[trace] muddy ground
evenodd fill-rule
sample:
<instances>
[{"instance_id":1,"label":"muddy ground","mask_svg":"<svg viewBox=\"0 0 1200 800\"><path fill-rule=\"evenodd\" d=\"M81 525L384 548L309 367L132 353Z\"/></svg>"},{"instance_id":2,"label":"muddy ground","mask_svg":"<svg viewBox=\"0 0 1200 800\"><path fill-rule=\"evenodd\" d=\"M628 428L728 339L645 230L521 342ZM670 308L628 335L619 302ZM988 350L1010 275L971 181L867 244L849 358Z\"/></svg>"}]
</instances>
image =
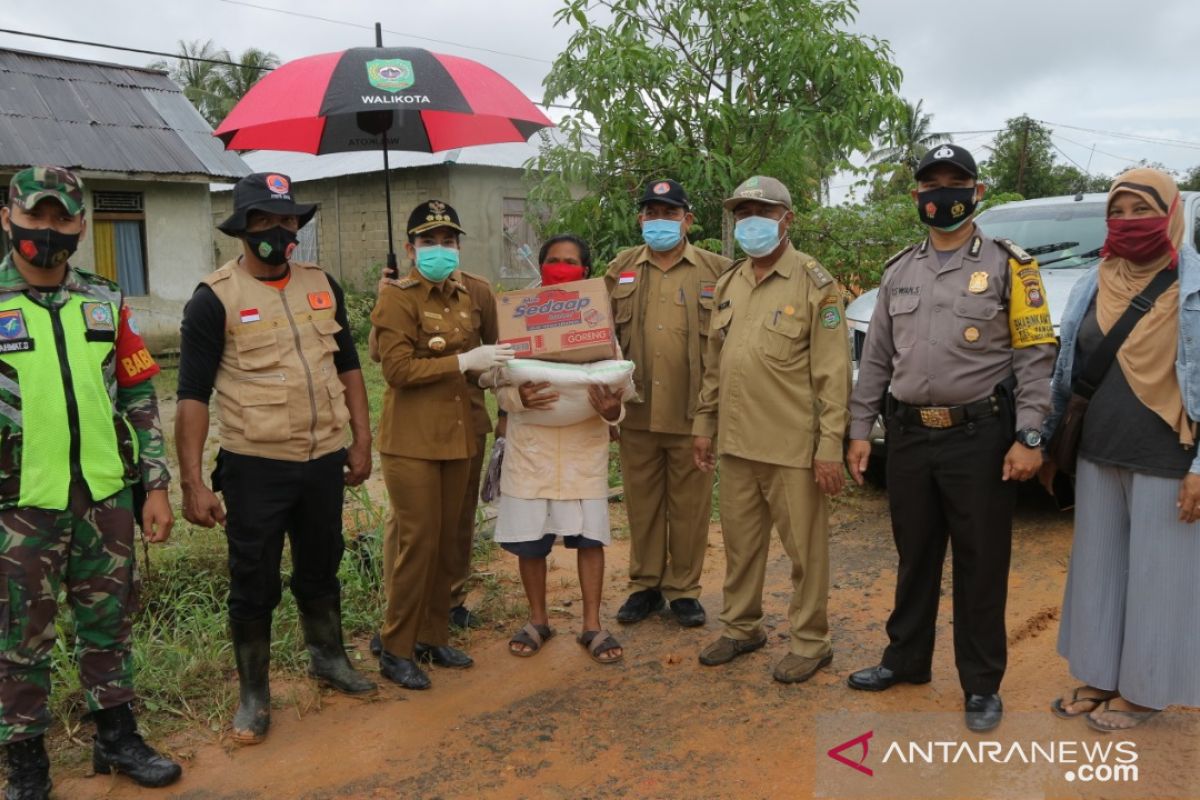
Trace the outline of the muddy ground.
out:
<instances>
[{"instance_id":1,"label":"muddy ground","mask_svg":"<svg viewBox=\"0 0 1200 800\"><path fill-rule=\"evenodd\" d=\"M905 686L878 695L853 692L844 685L849 672L876 662L885 643L883 625L891 605L896 565L883 492L856 489L836 502L831 532L833 664L805 685L783 686L771 680L772 667L786 652L789 563L777 540L772 546L764 598L770 645L725 667L705 668L696 661L697 652L717 634L724 563L721 530L713 524L703 583L709 622L704 628L683 630L665 614L625 628L612 619L626 592L628 542L619 540L609 549L605 615L627 650L623 664L594 665L571 637L579 628L581 606L572 558L556 549L549 581L556 636L534 659L516 659L507 653L508 628L472 632L468 647L477 665L468 671L433 669L433 690L412 693L387 684L372 702L325 694L315 703L277 707L267 743L240 750L213 731L189 730L161 743L187 764L180 784L151 794L124 779L85 777L78 768L56 774L57 798L184 798L194 800L257 798L594 798L805 797L813 795L818 738L817 717L839 709L856 712L960 711L962 698L953 664L948 566L932 684ZM1011 649L1003 694L1008 712L1045 712L1049 700L1073 682L1053 649L1071 531L1070 518L1031 496L1023 499L1017 516L1008 618ZM513 580L516 560L500 552L491 567ZM373 665L363 640L357 643L367 668ZM505 583L519 601L519 583Z\"/></svg>"}]
</instances>

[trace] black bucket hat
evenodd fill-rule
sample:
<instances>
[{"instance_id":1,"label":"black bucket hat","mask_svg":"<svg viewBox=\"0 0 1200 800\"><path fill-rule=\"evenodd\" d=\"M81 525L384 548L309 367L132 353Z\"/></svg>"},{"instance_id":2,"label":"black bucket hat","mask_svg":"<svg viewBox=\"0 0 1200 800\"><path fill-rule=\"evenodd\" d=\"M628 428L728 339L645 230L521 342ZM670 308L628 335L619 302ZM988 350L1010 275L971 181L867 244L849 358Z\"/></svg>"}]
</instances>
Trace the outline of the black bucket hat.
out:
<instances>
[{"instance_id":1,"label":"black bucket hat","mask_svg":"<svg viewBox=\"0 0 1200 800\"><path fill-rule=\"evenodd\" d=\"M216 227L225 234L236 237L246 230L248 212L254 210L283 215L297 215L301 228L310 221L317 209L316 204L301 204L294 201L291 192L291 178L280 173L253 173L239 180L233 190L233 213Z\"/></svg>"}]
</instances>

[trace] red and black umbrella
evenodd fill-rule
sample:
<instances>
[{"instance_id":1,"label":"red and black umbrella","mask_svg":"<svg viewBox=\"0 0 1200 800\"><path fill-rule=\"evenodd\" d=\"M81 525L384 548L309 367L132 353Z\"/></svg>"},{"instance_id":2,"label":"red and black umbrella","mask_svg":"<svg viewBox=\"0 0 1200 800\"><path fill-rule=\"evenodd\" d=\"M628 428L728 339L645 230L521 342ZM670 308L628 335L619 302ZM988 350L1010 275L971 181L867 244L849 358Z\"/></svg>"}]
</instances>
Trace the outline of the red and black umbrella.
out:
<instances>
[{"instance_id":1,"label":"red and black umbrella","mask_svg":"<svg viewBox=\"0 0 1200 800\"><path fill-rule=\"evenodd\" d=\"M384 165L389 239L388 268L394 268L387 150L434 152L490 143L521 142L553 123L512 83L479 62L416 48L367 47L305 57L280 66L254 85L213 133L231 150L283 150L319 154L382 149Z\"/></svg>"}]
</instances>

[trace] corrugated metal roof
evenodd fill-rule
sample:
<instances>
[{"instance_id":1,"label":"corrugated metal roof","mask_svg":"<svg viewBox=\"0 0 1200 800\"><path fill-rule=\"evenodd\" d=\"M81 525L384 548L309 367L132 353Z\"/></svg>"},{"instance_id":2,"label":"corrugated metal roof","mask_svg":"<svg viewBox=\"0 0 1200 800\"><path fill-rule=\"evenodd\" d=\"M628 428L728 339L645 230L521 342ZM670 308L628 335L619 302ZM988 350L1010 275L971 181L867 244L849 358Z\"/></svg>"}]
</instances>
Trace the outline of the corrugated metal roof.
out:
<instances>
[{"instance_id":1,"label":"corrugated metal roof","mask_svg":"<svg viewBox=\"0 0 1200 800\"><path fill-rule=\"evenodd\" d=\"M237 178L251 171L237 154L225 151L208 124L186 98L180 88L161 71L99 63L0 48L0 167L21 167L32 164L52 164L95 171L204 176L212 178Z\"/></svg>"}]
</instances>

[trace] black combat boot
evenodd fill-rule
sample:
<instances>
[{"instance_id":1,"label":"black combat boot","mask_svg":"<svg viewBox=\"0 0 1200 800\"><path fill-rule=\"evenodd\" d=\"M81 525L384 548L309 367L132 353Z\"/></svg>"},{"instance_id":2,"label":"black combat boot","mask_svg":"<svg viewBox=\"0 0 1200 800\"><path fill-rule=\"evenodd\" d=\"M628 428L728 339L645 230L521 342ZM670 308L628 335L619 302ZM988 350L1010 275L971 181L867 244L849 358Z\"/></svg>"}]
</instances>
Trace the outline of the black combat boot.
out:
<instances>
[{"instance_id":1,"label":"black combat boot","mask_svg":"<svg viewBox=\"0 0 1200 800\"><path fill-rule=\"evenodd\" d=\"M44 744L44 735L40 735L3 745L7 777L7 785L4 795L4 800L48 800L51 786L49 771L49 761Z\"/></svg>"},{"instance_id":2,"label":"black combat boot","mask_svg":"<svg viewBox=\"0 0 1200 800\"><path fill-rule=\"evenodd\" d=\"M339 595L334 594L323 598L303 600L296 598L308 651L310 657L309 674L338 691L351 695L364 695L376 692L377 686L351 666L344 649Z\"/></svg>"},{"instance_id":3,"label":"black combat boot","mask_svg":"<svg viewBox=\"0 0 1200 800\"><path fill-rule=\"evenodd\" d=\"M235 742L248 745L261 743L264 739L270 724L270 707L269 670L270 660L271 616L249 622L229 619L239 680L239 705L233 721L232 737Z\"/></svg>"},{"instance_id":4,"label":"black combat boot","mask_svg":"<svg viewBox=\"0 0 1200 800\"><path fill-rule=\"evenodd\" d=\"M96 774L109 774L114 771L128 776L141 786L154 788L170 785L180 778L183 770L179 764L161 755L147 744L138 732L136 722L130 704L125 704L92 713L97 729L93 750L93 767Z\"/></svg>"}]
</instances>

